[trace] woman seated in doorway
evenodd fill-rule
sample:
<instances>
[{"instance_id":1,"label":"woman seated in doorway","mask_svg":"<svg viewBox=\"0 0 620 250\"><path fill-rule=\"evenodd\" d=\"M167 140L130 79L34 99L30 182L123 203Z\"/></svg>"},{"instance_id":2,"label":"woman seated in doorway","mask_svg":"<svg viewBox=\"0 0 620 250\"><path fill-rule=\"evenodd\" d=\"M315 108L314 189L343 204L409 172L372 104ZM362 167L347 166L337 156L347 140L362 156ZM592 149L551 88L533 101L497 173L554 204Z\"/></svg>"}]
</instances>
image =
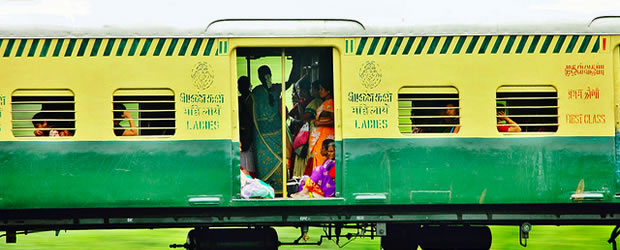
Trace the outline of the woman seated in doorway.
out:
<instances>
[{"instance_id":1,"label":"woman seated in doorway","mask_svg":"<svg viewBox=\"0 0 620 250\"><path fill-rule=\"evenodd\" d=\"M315 167L312 172L311 176L304 176L301 180L299 192L291 195L292 198L334 197L335 193L335 140L327 139L323 141L321 153L327 158L322 165Z\"/></svg>"}]
</instances>

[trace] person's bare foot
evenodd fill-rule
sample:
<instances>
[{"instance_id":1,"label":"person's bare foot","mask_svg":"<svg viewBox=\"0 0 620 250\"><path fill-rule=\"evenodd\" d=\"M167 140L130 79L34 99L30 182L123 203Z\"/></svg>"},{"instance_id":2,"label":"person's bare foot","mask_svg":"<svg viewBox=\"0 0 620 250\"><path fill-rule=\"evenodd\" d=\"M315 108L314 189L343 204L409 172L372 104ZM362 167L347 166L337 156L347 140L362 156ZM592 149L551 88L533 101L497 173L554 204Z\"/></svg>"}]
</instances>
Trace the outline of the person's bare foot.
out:
<instances>
[{"instance_id":1,"label":"person's bare foot","mask_svg":"<svg viewBox=\"0 0 620 250\"><path fill-rule=\"evenodd\" d=\"M294 198L299 199L308 198L310 197L307 190L305 189L303 189L303 190L297 193L291 194L291 197Z\"/></svg>"}]
</instances>

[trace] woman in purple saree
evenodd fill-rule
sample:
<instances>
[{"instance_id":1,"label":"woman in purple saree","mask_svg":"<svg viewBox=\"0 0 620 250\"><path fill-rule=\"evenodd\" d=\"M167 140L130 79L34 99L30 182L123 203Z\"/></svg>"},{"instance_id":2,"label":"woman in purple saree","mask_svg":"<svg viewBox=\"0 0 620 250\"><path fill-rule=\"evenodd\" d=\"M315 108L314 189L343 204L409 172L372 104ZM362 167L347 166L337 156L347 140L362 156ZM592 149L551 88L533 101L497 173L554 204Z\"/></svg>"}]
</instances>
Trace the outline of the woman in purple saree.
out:
<instances>
[{"instance_id":1,"label":"woman in purple saree","mask_svg":"<svg viewBox=\"0 0 620 250\"><path fill-rule=\"evenodd\" d=\"M332 197L335 193L335 145L334 140L327 139L323 141L321 153L327 156L327 158L322 165L316 166L313 170L311 176L304 176L301 181L299 192L291 195L291 197L295 198L318 197Z\"/></svg>"}]
</instances>

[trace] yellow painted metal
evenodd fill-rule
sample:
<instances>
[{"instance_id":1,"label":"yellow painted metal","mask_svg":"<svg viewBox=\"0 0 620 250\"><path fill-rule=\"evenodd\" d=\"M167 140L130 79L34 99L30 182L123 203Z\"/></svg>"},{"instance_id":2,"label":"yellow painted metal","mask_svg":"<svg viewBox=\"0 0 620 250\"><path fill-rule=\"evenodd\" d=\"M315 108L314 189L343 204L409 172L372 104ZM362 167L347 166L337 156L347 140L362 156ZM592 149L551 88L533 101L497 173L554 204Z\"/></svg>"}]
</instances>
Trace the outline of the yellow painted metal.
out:
<instances>
[{"instance_id":1,"label":"yellow painted metal","mask_svg":"<svg viewBox=\"0 0 620 250\"><path fill-rule=\"evenodd\" d=\"M97 56L76 57L79 42L70 57L51 57L58 40L51 40L47 57L15 57L17 42L8 57L0 57L0 74L3 78L0 90L0 140L16 140L11 133L10 96L20 94L16 89L37 91L67 89L74 93L76 105L76 124L80 132L68 140L88 141L99 140L145 140L145 138L115 137L113 131L111 105L113 93L120 89L172 89L176 102L176 132L174 136L155 140L184 140L229 139L238 142L237 121L235 47L334 47L333 57L336 139L349 138L408 138L398 131L397 93L404 87L454 86L459 92L462 130L456 135L415 135L419 137L436 137L451 136L475 138L485 137L596 136L612 136L615 128L620 129L620 124L615 122L618 109L613 104L620 104L618 73L618 47L620 40L619 36L599 36L607 41L606 48L601 47L599 53L589 53L595 45L590 41L585 53L578 53L576 46L572 53L564 53L572 36L567 36L560 53L552 53L558 37L554 35L548 53L514 53L520 37L518 35L510 54L489 53L498 37L491 38L485 54L477 54L482 37L471 54L452 54L458 39L454 36L446 54L441 54L439 45L433 54L427 54L432 38L427 39L421 54L413 54L421 40L416 39L407 55L403 54L408 38L403 39L394 56L390 54L396 46L393 38L384 56L378 53L386 39L381 37L374 55L356 54L361 38L240 38L216 39L210 56L176 56L180 48L180 39L173 56L152 56L159 39L153 39L146 56L102 56L109 40L103 38ZM535 89L539 86L553 86L558 92L559 130L554 134L532 134L502 135L496 130L495 105L496 94L503 86L520 86L526 89ZM372 89L363 86L359 70L368 62L374 62L381 71L380 83ZM573 65L604 65L605 75L586 75L566 76L565 67ZM198 89L192 76L193 70L201 63L207 66L213 81L208 88ZM391 102L378 103L350 101L350 94L392 94ZM362 105L370 106L386 104L389 113L364 115L353 113L354 107ZM599 99L570 99L569 92L589 89L599 89ZM576 115L600 115L606 118L604 123L573 123L569 118ZM208 97L223 97L223 103L200 104L182 101L193 95ZM219 106L222 112L218 115L206 116L188 115L186 111ZM358 123L365 121L380 121L386 124L375 128L361 128ZM214 55L221 40L228 43L227 53ZM356 46L353 52L345 53L345 40L350 40ZM199 129L206 122L218 122L212 129ZM472 37L468 36L460 51L465 51ZM112 49L112 54L116 54L119 44L118 39ZM0 44L0 51L6 51L7 42ZM505 36L499 48L504 47L509 39ZM534 50L540 51L544 35ZM40 54L42 45L40 41L35 54ZM531 38L525 45L525 51L531 46ZM204 41L200 47L201 53L207 47ZM188 47L192 48L197 39L192 39ZM62 46L64 51L69 44L66 40ZM33 138L29 140L45 140L48 138ZM365 52L373 38L366 43ZM32 41L28 41L24 55ZM440 46L446 40L441 37ZM171 42L167 39L164 48ZM125 47L131 45L131 38Z\"/></svg>"},{"instance_id":2,"label":"yellow painted metal","mask_svg":"<svg viewBox=\"0 0 620 250\"><path fill-rule=\"evenodd\" d=\"M452 86L442 86L424 87L420 87L406 86L401 88L397 93L422 94L457 94L458 90Z\"/></svg>"},{"instance_id":3,"label":"yellow painted metal","mask_svg":"<svg viewBox=\"0 0 620 250\"><path fill-rule=\"evenodd\" d=\"M533 86L527 85L522 86L516 85L511 85L509 86L502 86L497 89L497 92L501 93L506 92L557 92L557 89L554 87L549 85L545 86L539 86L531 85Z\"/></svg>"},{"instance_id":4,"label":"yellow painted metal","mask_svg":"<svg viewBox=\"0 0 620 250\"><path fill-rule=\"evenodd\" d=\"M112 94L115 96L153 96L170 95L174 95L174 93L171 89L167 88L162 88L158 89L118 89Z\"/></svg>"},{"instance_id":5,"label":"yellow painted metal","mask_svg":"<svg viewBox=\"0 0 620 250\"><path fill-rule=\"evenodd\" d=\"M341 48L339 51L338 47L334 47L332 55L333 67L333 77L334 87L333 85L334 97L333 95L335 106L334 122L335 130L335 139L339 141L343 139L342 134L342 102L343 98L341 98L343 91L343 87L347 86L343 86L341 72Z\"/></svg>"},{"instance_id":6,"label":"yellow painted metal","mask_svg":"<svg viewBox=\"0 0 620 250\"><path fill-rule=\"evenodd\" d=\"M39 57L0 58L0 74L4 75L0 90L0 98L6 98L5 104L0 106L0 140L46 140L50 138L40 137L24 139L14 137L11 132L10 97L15 89L30 90L49 90L68 89L75 93L76 110L76 126L80 132L67 140L87 141L106 140L183 140L230 139L232 133L230 105L236 102L236 92L231 92L229 56L185 56L157 57L148 55L143 57L138 56L80 57ZM174 90L177 111L175 115L177 131L173 137L157 138L116 137L113 132L112 101L113 93L119 89L170 89ZM191 71L200 63L207 63L213 82L209 88L197 89ZM223 97L223 103L210 103L204 104L183 102L182 97L197 95L203 97ZM186 115L185 110L218 107L222 109L219 115L204 116ZM217 122L217 126L212 129L194 129L207 122ZM99 55L103 54L104 42L100 49ZM48 54L52 54L53 42Z\"/></svg>"},{"instance_id":7,"label":"yellow painted metal","mask_svg":"<svg viewBox=\"0 0 620 250\"><path fill-rule=\"evenodd\" d=\"M67 89L16 89L12 94L12 96L74 96L74 94L71 90Z\"/></svg>"},{"instance_id":8,"label":"yellow painted metal","mask_svg":"<svg viewBox=\"0 0 620 250\"><path fill-rule=\"evenodd\" d=\"M615 37L611 37L610 41L610 45L613 46L613 59L614 86L615 90L614 92L615 96L614 101L615 103L614 108L615 120L614 118L615 124L615 131L620 132L620 37L616 36Z\"/></svg>"},{"instance_id":9,"label":"yellow painted metal","mask_svg":"<svg viewBox=\"0 0 620 250\"><path fill-rule=\"evenodd\" d=\"M288 155L287 136L286 127L286 114L287 116L286 107L286 97L285 99L286 91L286 73L285 66L286 60L285 49L282 49L281 52L282 84L281 89L281 98L280 98L282 130L283 130L282 137L282 187L283 197L287 197L287 182L288 170L287 168L288 160L286 156Z\"/></svg>"},{"instance_id":10,"label":"yellow painted metal","mask_svg":"<svg viewBox=\"0 0 620 250\"><path fill-rule=\"evenodd\" d=\"M612 136L614 132L613 87L613 59L609 49L593 53L574 53L515 54L515 48L511 49L511 54L449 54L429 54L412 55L420 41L416 39L408 55L401 54L386 56L376 55L342 56L342 66L342 110L343 138L407 138L411 135L403 135L398 131L397 94L400 88L407 86L453 86L458 89L460 96L462 130L458 133L457 137L481 138L560 136ZM521 134L501 135L496 128L495 100L498 87L511 85L537 88L542 85L552 86L557 89L559 99L558 104L559 128L556 134ZM360 78L360 68L368 62L374 62L381 71L381 82L373 90L364 87ZM605 75L588 75L566 76L565 71L567 65L605 65ZM359 93L392 94L392 102L353 102L349 100L350 95ZM387 105L389 109L388 114L357 114L352 111L360 105L370 106ZM597 99L579 100L569 98L569 91L585 91L589 88L598 90L601 97ZM607 119L602 123L571 123L568 118L581 115L602 115ZM359 123L365 121L385 121L388 127L370 128L360 128ZM456 135L426 135L422 134L415 137L443 137ZM461 50L465 50L470 36Z\"/></svg>"},{"instance_id":11,"label":"yellow painted metal","mask_svg":"<svg viewBox=\"0 0 620 250\"><path fill-rule=\"evenodd\" d=\"M237 51L231 47L231 51L229 59L229 64L230 72L228 72L229 82L231 82L228 89L229 92L234 94L236 100L238 95L237 72ZM240 142L239 125L238 116L239 118L239 108L238 101L234 101L231 105L231 112L230 123L232 127L231 132L230 138L235 142ZM202 47L200 51L205 50ZM205 46L205 42L201 46Z\"/></svg>"}]
</instances>

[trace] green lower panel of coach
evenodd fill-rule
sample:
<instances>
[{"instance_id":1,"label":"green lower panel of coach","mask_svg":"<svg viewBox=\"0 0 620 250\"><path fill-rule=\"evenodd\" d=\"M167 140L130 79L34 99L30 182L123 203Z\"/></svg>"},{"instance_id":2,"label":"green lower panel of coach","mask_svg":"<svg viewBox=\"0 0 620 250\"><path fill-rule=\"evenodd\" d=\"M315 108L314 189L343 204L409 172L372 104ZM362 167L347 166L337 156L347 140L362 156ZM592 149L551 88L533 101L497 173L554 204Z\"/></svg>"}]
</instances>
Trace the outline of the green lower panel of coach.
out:
<instances>
[{"instance_id":1,"label":"green lower panel of coach","mask_svg":"<svg viewBox=\"0 0 620 250\"><path fill-rule=\"evenodd\" d=\"M395 139L344 139L343 144L345 155L343 171L346 178L342 192L347 199L362 203L366 202L396 204L490 204L513 203L570 203L572 193L581 192L599 197L598 202L612 202L616 189L615 143L613 137L556 137L514 138L429 138ZM582 179L584 185L580 190Z\"/></svg>"},{"instance_id":2,"label":"green lower panel of coach","mask_svg":"<svg viewBox=\"0 0 620 250\"><path fill-rule=\"evenodd\" d=\"M337 186L340 199L318 201L280 200L275 203L263 199L248 203L238 200L239 185L238 174L238 144L227 140L143 142L129 141L95 142L3 142L0 148L0 209L58 208L188 207L197 206L281 206L387 204L491 204L514 203L571 203L570 196L580 190L585 193L602 194L602 198L591 202L613 202L616 189L615 143L613 137L557 137L519 138L492 139L470 138L360 139L347 139L337 143L339 155L337 161Z\"/></svg>"},{"instance_id":3,"label":"green lower panel of coach","mask_svg":"<svg viewBox=\"0 0 620 250\"><path fill-rule=\"evenodd\" d=\"M0 209L59 208L161 207L184 207L208 203L217 203L231 199L231 183L232 177L231 164L238 164L238 158L231 154L233 143L229 140L204 140L200 141L170 141L148 142L125 141L89 142L3 142L0 147L1 151L0 156Z\"/></svg>"}]
</instances>

